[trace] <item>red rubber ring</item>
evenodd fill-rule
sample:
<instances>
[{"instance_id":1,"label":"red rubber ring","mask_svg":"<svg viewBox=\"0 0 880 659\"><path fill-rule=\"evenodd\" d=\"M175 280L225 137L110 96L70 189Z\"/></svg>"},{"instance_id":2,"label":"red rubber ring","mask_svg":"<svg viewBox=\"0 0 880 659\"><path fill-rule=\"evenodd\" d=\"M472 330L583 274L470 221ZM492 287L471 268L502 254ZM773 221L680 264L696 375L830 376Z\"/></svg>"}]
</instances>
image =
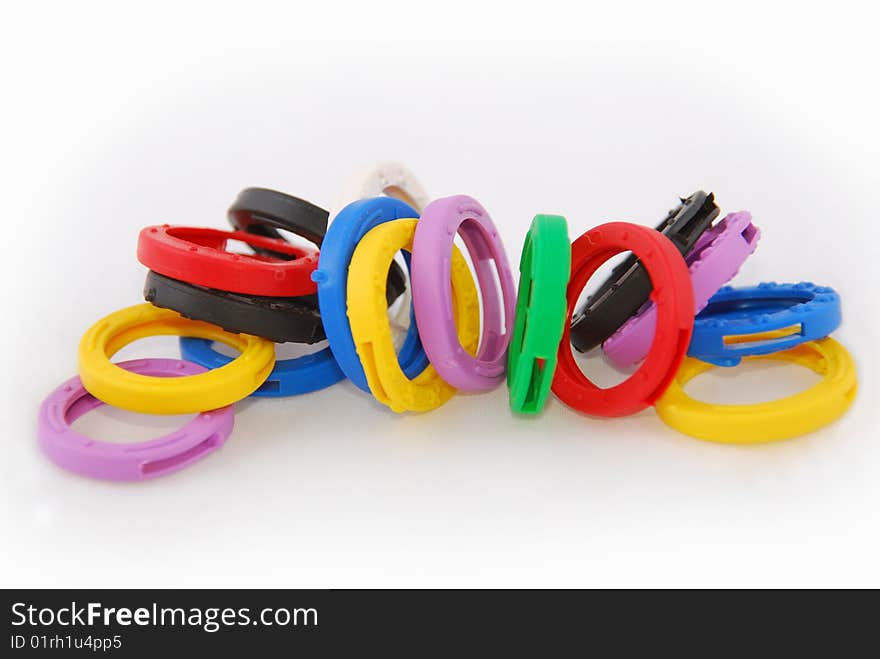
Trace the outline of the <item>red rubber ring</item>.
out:
<instances>
[{"instance_id":1,"label":"red rubber ring","mask_svg":"<svg viewBox=\"0 0 880 659\"><path fill-rule=\"evenodd\" d=\"M687 351L694 323L694 303L692 286L686 263L673 243L664 235L651 228L623 222L612 222L593 228L572 243L572 271L567 291L568 315L558 353L558 364L552 386L553 393L569 406L591 415L610 417L630 415L651 406L668 387ZM653 284L650 298L657 307L657 327L649 355L635 373L619 385L606 389L599 388L584 375L576 363L570 344L570 323L578 298L592 275L610 258L624 251L631 251L644 265Z\"/></svg>"},{"instance_id":2,"label":"red rubber ring","mask_svg":"<svg viewBox=\"0 0 880 659\"><path fill-rule=\"evenodd\" d=\"M319 253L317 249L292 245L281 239L271 238L240 231L226 231L215 229L157 225L143 228L139 234L137 255L140 262L159 274L195 285L236 293L264 296L289 297L315 294L317 289L310 276L317 266ZM225 251L228 240L239 240L251 246L283 254L294 259L286 260L269 256L240 254Z\"/></svg>"}]
</instances>

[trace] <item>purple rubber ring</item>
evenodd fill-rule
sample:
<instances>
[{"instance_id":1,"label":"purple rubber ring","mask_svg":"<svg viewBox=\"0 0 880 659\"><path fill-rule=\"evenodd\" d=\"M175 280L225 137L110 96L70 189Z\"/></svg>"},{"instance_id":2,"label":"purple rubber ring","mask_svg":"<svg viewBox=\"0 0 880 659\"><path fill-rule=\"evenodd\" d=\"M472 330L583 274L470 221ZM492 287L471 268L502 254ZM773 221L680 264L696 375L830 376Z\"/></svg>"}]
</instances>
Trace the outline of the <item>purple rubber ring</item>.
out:
<instances>
[{"instance_id":1,"label":"purple rubber ring","mask_svg":"<svg viewBox=\"0 0 880 659\"><path fill-rule=\"evenodd\" d=\"M507 360L507 351L514 324L516 292L508 260L498 232L487 211L473 198L463 194L436 200L426 206L416 227L412 256L411 275L414 307L418 329L426 354L441 378L451 385L465 391L483 391L493 388L504 380ZM454 321L450 280L450 270L453 242L456 234L460 235L471 258L477 278L482 306L482 334L476 357L467 353L459 342ZM498 282L502 290L499 298Z\"/></svg>"},{"instance_id":2,"label":"purple rubber ring","mask_svg":"<svg viewBox=\"0 0 880 659\"><path fill-rule=\"evenodd\" d=\"M694 292L695 315L705 307L712 295L734 278L745 261L755 251L761 231L751 223L751 214L747 211L739 211L728 215L701 235L694 247L686 256ZM656 309L653 303L648 302L610 337L603 343L603 350L608 359L618 368L627 368L643 360L650 350L656 324Z\"/></svg>"},{"instance_id":3,"label":"purple rubber ring","mask_svg":"<svg viewBox=\"0 0 880 659\"><path fill-rule=\"evenodd\" d=\"M173 472L190 464L221 447L232 431L234 418L232 405L200 414L180 429L160 438L134 443L116 443L94 440L77 433L70 425L87 412L105 404L87 392L78 376L63 383L46 398L40 408L38 418L38 443L49 459L66 470L94 478L118 481L140 481ZM174 377L200 374L209 370L192 363L175 359L142 359L118 363L121 368L143 375L162 377Z\"/></svg>"}]
</instances>

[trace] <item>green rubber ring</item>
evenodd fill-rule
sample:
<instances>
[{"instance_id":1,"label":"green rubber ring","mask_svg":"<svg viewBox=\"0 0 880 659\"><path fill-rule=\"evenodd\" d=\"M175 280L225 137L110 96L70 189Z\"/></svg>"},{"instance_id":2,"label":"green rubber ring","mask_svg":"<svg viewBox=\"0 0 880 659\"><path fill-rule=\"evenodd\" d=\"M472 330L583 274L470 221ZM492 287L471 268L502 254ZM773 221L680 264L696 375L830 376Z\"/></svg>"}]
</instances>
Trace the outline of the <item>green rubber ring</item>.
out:
<instances>
[{"instance_id":1,"label":"green rubber ring","mask_svg":"<svg viewBox=\"0 0 880 659\"><path fill-rule=\"evenodd\" d=\"M523 414L537 414L542 410L550 390L557 363L557 354L567 316L566 290L569 282L571 265L571 248L566 219L556 215L536 215L526 236L520 262L520 278L517 299L514 329L509 351L507 380L511 410Z\"/></svg>"}]
</instances>

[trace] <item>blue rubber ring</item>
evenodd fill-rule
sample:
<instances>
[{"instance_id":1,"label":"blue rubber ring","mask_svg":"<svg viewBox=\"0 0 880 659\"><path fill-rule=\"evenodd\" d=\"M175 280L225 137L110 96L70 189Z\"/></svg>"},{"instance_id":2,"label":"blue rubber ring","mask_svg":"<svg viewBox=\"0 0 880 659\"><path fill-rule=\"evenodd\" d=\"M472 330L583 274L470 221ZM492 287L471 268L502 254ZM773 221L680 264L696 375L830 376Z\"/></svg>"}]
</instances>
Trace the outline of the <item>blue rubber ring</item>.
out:
<instances>
[{"instance_id":1,"label":"blue rubber ring","mask_svg":"<svg viewBox=\"0 0 880 659\"><path fill-rule=\"evenodd\" d=\"M407 204L392 197L378 197L353 202L344 208L332 221L322 243L318 267L311 275L317 286L319 307L326 336L335 359L344 374L362 390L370 392L366 377L355 347L346 310L347 282L348 268L357 244L368 231L385 222L405 218L419 218L419 213ZM430 364L420 342L413 309L411 310L409 330L398 357L401 368L408 378L413 379ZM408 269L410 264L409 253L403 252Z\"/></svg>"},{"instance_id":2,"label":"blue rubber ring","mask_svg":"<svg viewBox=\"0 0 880 659\"><path fill-rule=\"evenodd\" d=\"M692 337L688 352L690 356L718 366L736 366L745 356L770 354L810 341L826 337L839 327L841 320L840 296L831 288L804 282L795 284L762 283L756 286L739 288L725 287L719 290L695 319ZM751 341L726 342L724 337L748 335L796 327L792 333L770 339Z\"/></svg>"},{"instance_id":3,"label":"blue rubber ring","mask_svg":"<svg viewBox=\"0 0 880 659\"><path fill-rule=\"evenodd\" d=\"M260 397L284 397L302 394L326 388L344 379L345 375L338 366L329 347L318 352L300 357L276 362L274 367L267 379L251 396ZM212 341L200 338L180 337L180 347L182 358L210 369L219 368L231 362L233 358L227 356L214 349Z\"/></svg>"}]
</instances>

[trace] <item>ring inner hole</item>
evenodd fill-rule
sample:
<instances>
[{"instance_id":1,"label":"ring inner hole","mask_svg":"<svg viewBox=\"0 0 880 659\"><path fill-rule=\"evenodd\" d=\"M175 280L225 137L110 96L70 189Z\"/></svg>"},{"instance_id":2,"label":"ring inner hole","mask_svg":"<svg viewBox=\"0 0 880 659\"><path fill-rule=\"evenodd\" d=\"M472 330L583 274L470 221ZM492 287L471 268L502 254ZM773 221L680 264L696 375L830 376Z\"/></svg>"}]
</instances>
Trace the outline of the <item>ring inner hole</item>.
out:
<instances>
[{"instance_id":1,"label":"ring inner hole","mask_svg":"<svg viewBox=\"0 0 880 659\"><path fill-rule=\"evenodd\" d=\"M402 187L395 185L388 185L383 190L383 194L397 199L409 205L415 209L421 211L418 204L408 192Z\"/></svg>"},{"instance_id":2,"label":"ring inner hole","mask_svg":"<svg viewBox=\"0 0 880 659\"><path fill-rule=\"evenodd\" d=\"M235 239L227 239L224 252L225 251L229 253L246 255L252 257L255 253L252 247L243 241Z\"/></svg>"},{"instance_id":3,"label":"ring inner hole","mask_svg":"<svg viewBox=\"0 0 880 659\"><path fill-rule=\"evenodd\" d=\"M395 254L394 260L403 273L405 282L405 291L387 307L387 313L392 333L393 342L398 355L404 343L411 324L412 302L410 273L402 250Z\"/></svg>"},{"instance_id":4,"label":"ring inner hole","mask_svg":"<svg viewBox=\"0 0 880 659\"><path fill-rule=\"evenodd\" d=\"M180 359L179 337L171 335L154 335L140 338L124 346L112 355L112 362L117 363L136 359L153 358L167 358Z\"/></svg>"},{"instance_id":5,"label":"ring inner hole","mask_svg":"<svg viewBox=\"0 0 880 659\"><path fill-rule=\"evenodd\" d=\"M696 376L683 386L686 395L705 403L724 405L747 405L773 401L792 396L802 392L822 381L823 377L811 369L794 363L775 359L756 359L745 361L733 368L714 367Z\"/></svg>"},{"instance_id":6,"label":"ring inner hole","mask_svg":"<svg viewBox=\"0 0 880 659\"><path fill-rule=\"evenodd\" d=\"M468 219L463 222L454 238L454 242L466 261L478 293L479 307L480 336L476 354L476 358L483 361L495 361L503 352L503 346L493 335L496 330L501 335L512 334L513 326L508 327L508 320L512 323L513 319L507 319L498 265L489 248L490 238L483 226L474 220ZM497 327L488 328L486 322L487 300L483 293L483 285L491 286L494 290L497 303L499 320ZM471 234L469 241L474 248L474 252L485 254L483 259L489 280L481 283L478 277L473 255L461 234L462 228ZM479 241L483 242L484 246L478 246Z\"/></svg>"},{"instance_id":7,"label":"ring inner hole","mask_svg":"<svg viewBox=\"0 0 880 659\"><path fill-rule=\"evenodd\" d=\"M584 376L601 389L613 388L628 379L637 368L637 366L627 369L618 368L605 358L600 345L590 351L582 353L570 346L576 364ZM580 294L575 307L575 313L584 307L590 297L595 295L606 279L610 276L613 269L632 257L632 252L626 251L615 255L603 263L589 279Z\"/></svg>"},{"instance_id":8,"label":"ring inner hole","mask_svg":"<svg viewBox=\"0 0 880 659\"><path fill-rule=\"evenodd\" d=\"M276 228L278 235L291 245L302 248L311 249L316 249L318 246L303 237L297 234L287 230L279 228Z\"/></svg>"},{"instance_id":9,"label":"ring inner hole","mask_svg":"<svg viewBox=\"0 0 880 659\"><path fill-rule=\"evenodd\" d=\"M802 335L803 331L802 325L800 323L777 330L745 335L727 335L722 338L725 345L735 345L747 343L752 347L773 345L780 342L788 337L796 335Z\"/></svg>"},{"instance_id":10,"label":"ring inner hole","mask_svg":"<svg viewBox=\"0 0 880 659\"><path fill-rule=\"evenodd\" d=\"M232 254L238 254L246 256L250 259L272 263L281 263L295 260L295 256L286 254L279 252L275 255L263 254L257 253L253 247L244 241L230 238L226 240L224 252ZM310 244L300 238L296 240L287 240L296 246L304 246ZM291 237L295 234L289 234Z\"/></svg>"},{"instance_id":11,"label":"ring inner hole","mask_svg":"<svg viewBox=\"0 0 880 659\"><path fill-rule=\"evenodd\" d=\"M137 413L103 404L74 420L70 425L78 433L88 438L109 443L126 444L147 441L174 432L193 420L198 414L178 415L154 415ZM83 403L78 401L72 407Z\"/></svg>"}]
</instances>

